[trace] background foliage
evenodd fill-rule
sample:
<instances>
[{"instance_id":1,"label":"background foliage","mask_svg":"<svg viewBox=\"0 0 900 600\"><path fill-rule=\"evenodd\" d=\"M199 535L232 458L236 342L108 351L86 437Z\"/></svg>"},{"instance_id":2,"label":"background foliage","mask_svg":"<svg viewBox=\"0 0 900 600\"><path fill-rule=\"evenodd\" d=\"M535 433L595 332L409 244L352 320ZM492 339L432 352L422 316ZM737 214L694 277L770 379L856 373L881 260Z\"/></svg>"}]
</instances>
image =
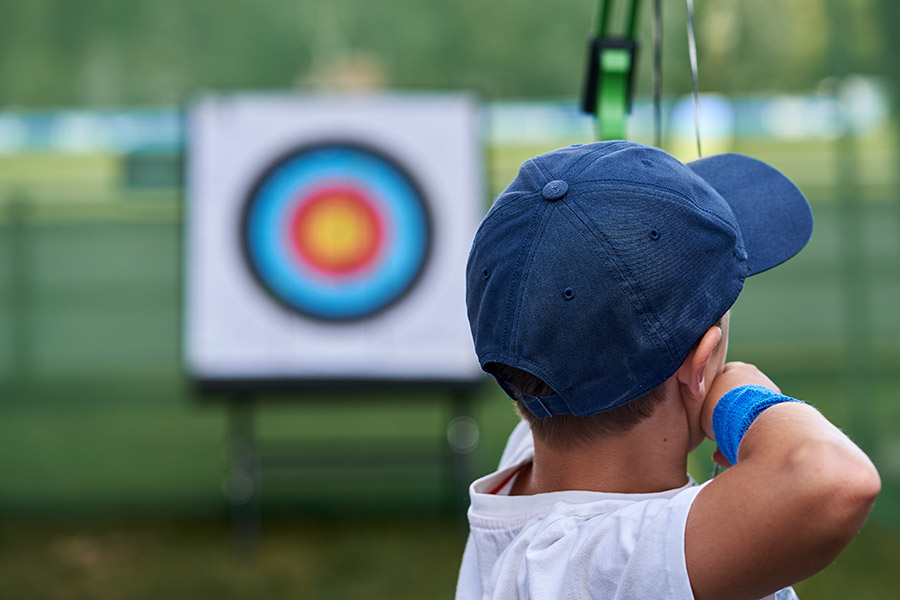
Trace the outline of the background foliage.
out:
<instances>
[{"instance_id":1,"label":"background foliage","mask_svg":"<svg viewBox=\"0 0 900 600\"><path fill-rule=\"evenodd\" d=\"M578 94L586 38L595 4L587 0L559 0L541 3L518 0L420 2L413 0L233 0L218 2L211 0L79 0L0 0L0 107L124 106L177 102L197 88L226 88L310 86L334 76L334 69L360 67L377 71L384 83L393 87L437 89L475 88L488 98L569 98ZM701 81L704 89L732 94L813 90L825 76L847 74L894 74L898 27L896 3L889 0L797 0L787 3L774 0L696 2ZM670 93L687 91L689 83L683 2L664 2L665 89ZM643 2L640 38L646 41L641 58L642 68L650 64L651 2ZM648 77L640 79L640 90L647 90Z\"/></svg>"},{"instance_id":2,"label":"background foliage","mask_svg":"<svg viewBox=\"0 0 900 600\"><path fill-rule=\"evenodd\" d=\"M433 468L394 471L366 466L343 471L272 472L264 477L264 538L258 563L236 563L231 555L224 487L228 422L222 404L198 404L185 385L179 358L181 197L175 155L145 164L123 154L42 152L0 155L0 595L26 598L275 597L448 597L462 548L456 506L441 472ZM517 1L212 0L0 0L0 111L35 112L81 108L172 107L197 90L378 87L432 90L476 89L487 101L550 99L572 101L579 92L585 41L594 6L586 0ZM886 598L899 584L893 563L900 549L900 246L896 112L859 138L849 130L816 139L737 138L729 148L758 156L788 173L810 197L817 222L811 244L795 261L750 281L734 312L731 357L756 362L790 393L811 401L862 444L879 466L886 485L868 526L835 565L797 588L804 597ZM900 5L892 0L701 1L696 2L701 89L733 96L833 93L848 75L874 76L892 91L900 80ZM448 409L438 394L403 400L384 394L358 402L321 396L266 404L256 424L263 442L350 443L374 431L373 444L411 442L427 452L440 451ZM683 2L664 2L664 91L670 101L690 90ZM479 391L476 415L481 423L480 469L493 465L516 418L499 390L489 386ZM492 144L487 148L488 200L512 177L521 159L577 139ZM650 3L644 3L638 96L650 91ZM160 181L134 186L134 165L163 166ZM709 446L691 457L692 475L707 478Z\"/></svg>"}]
</instances>

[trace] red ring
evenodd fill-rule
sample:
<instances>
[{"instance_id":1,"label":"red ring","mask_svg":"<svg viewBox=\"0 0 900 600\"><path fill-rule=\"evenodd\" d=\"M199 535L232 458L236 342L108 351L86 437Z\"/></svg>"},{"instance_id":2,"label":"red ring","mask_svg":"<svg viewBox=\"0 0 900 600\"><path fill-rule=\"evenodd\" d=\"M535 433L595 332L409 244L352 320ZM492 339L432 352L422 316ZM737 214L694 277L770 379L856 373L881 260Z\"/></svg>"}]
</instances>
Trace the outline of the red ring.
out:
<instances>
[{"instance_id":1,"label":"red ring","mask_svg":"<svg viewBox=\"0 0 900 600\"><path fill-rule=\"evenodd\" d=\"M290 216L288 236L292 249L304 266L314 273L325 278L342 278L359 274L372 266L378 258L384 242L385 226L382 214L371 199L357 188L344 184L335 184L319 188L299 201ZM363 240L361 246L353 249L350 254L343 253L331 254L322 251L310 237L308 229L310 221L321 216L322 210L336 209L350 211L369 235Z\"/></svg>"}]
</instances>

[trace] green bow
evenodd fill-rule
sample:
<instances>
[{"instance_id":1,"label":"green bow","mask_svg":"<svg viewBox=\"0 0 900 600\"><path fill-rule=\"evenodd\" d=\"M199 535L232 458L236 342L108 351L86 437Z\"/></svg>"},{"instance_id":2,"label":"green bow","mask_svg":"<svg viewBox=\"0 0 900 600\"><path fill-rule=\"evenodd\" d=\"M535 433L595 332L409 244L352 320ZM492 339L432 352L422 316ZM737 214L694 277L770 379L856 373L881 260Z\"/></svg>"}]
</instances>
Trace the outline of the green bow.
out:
<instances>
[{"instance_id":1,"label":"green bow","mask_svg":"<svg viewBox=\"0 0 900 600\"><path fill-rule=\"evenodd\" d=\"M589 40L587 69L582 101L583 111L596 115L597 137L602 140L625 139L625 119L631 108L637 47L635 36L640 0L632 0L628 9L628 19L625 35L608 35L611 9L614 0L598 0L595 26L595 30Z\"/></svg>"}]
</instances>

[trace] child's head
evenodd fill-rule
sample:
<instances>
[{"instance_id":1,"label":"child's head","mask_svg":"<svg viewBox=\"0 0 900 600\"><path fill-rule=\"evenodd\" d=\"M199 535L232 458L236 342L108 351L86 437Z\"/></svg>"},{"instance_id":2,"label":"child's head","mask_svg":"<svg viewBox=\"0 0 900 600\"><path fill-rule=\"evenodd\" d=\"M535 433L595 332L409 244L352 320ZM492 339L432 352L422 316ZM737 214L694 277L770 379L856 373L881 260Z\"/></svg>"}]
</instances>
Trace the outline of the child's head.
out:
<instances>
[{"instance_id":1,"label":"child's head","mask_svg":"<svg viewBox=\"0 0 900 600\"><path fill-rule=\"evenodd\" d=\"M812 216L802 193L777 170L749 157L731 154L714 156L685 165L659 149L618 140L565 148L525 161L516 178L497 199L476 234L467 266L467 301L470 324L480 364L530 413L533 422L550 415L599 416L595 421L625 430L650 413L660 400L655 390L676 371L697 341L734 304L746 277L775 266L799 252L811 234Z\"/></svg>"}]
</instances>

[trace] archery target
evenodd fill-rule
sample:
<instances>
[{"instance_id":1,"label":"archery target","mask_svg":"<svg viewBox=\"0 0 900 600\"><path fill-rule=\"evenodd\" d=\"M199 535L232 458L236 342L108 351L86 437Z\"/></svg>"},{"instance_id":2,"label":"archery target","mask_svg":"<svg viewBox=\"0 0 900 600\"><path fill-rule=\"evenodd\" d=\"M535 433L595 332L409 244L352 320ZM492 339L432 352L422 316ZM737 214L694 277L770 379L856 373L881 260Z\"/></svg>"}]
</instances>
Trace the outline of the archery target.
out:
<instances>
[{"instance_id":1,"label":"archery target","mask_svg":"<svg viewBox=\"0 0 900 600\"><path fill-rule=\"evenodd\" d=\"M426 262L431 237L429 217L421 188L399 164L381 152L352 143L321 143L292 152L268 169L249 194L243 224L243 240L248 263L258 282L281 304L305 316L332 321L360 319L376 314L404 295L416 282Z\"/></svg>"},{"instance_id":2,"label":"archery target","mask_svg":"<svg viewBox=\"0 0 900 600\"><path fill-rule=\"evenodd\" d=\"M450 384L478 382L483 376L474 353L465 310L465 266L472 239L485 210L479 105L465 94L389 94L370 96L214 94L197 98L187 109L183 357L187 373L205 389L254 391L258 387L372 381Z\"/></svg>"}]
</instances>

